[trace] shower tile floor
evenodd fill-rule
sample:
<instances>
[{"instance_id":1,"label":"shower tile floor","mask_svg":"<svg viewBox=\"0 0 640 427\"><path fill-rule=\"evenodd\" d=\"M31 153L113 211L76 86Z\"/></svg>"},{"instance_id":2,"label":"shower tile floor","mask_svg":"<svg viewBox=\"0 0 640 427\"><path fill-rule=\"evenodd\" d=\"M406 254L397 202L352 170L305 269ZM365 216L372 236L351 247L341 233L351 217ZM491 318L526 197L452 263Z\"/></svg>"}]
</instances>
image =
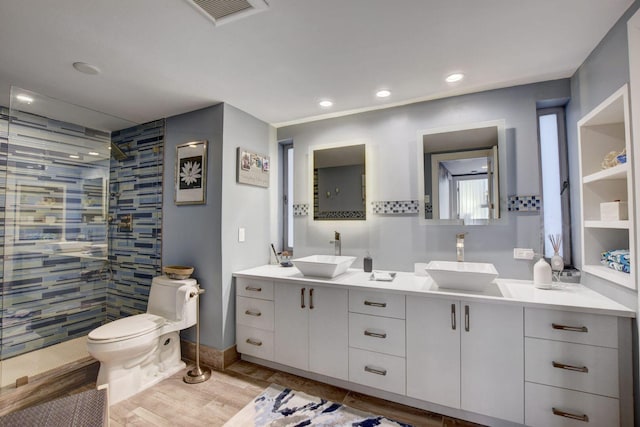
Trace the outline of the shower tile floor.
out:
<instances>
[{"instance_id":1,"label":"shower tile floor","mask_svg":"<svg viewBox=\"0 0 640 427\"><path fill-rule=\"evenodd\" d=\"M4 387L10 385L15 385L16 379L26 376L31 377L43 373L72 361L91 356L87 353L86 336L78 338L74 339L52 346L0 361L0 387Z\"/></svg>"},{"instance_id":2,"label":"shower tile floor","mask_svg":"<svg viewBox=\"0 0 640 427\"><path fill-rule=\"evenodd\" d=\"M131 426L221 426L260 393L270 384L274 383L333 401L340 402L355 408L381 415L419 427L429 427L458 426L469 427L477 425L369 396L243 361L238 361L224 371L213 371L211 379L203 383L190 385L183 382L182 377L186 371L181 372L134 396L110 407L110 427Z\"/></svg>"}]
</instances>

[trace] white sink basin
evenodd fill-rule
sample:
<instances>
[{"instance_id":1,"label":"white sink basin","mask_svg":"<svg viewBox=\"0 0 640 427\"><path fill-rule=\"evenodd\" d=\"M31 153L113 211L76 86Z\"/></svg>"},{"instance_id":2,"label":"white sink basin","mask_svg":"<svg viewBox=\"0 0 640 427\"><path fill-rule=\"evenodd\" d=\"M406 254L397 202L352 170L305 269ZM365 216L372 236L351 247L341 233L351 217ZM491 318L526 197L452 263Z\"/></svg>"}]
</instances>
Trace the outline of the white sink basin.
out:
<instances>
[{"instance_id":1,"label":"white sink basin","mask_svg":"<svg viewBox=\"0 0 640 427\"><path fill-rule=\"evenodd\" d=\"M311 276L328 278L332 278L345 272L352 264L357 257L347 256L315 255L309 256L291 260L295 267L299 269L304 276Z\"/></svg>"},{"instance_id":2,"label":"white sink basin","mask_svg":"<svg viewBox=\"0 0 640 427\"><path fill-rule=\"evenodd\" d=\"M498 275L498 273L493 264L487 263L464 262L442 261L432 261L424 268L440 288L446 288L473 291L484 291L488 284L492 282Z\"/></svg>"}]
</instances>

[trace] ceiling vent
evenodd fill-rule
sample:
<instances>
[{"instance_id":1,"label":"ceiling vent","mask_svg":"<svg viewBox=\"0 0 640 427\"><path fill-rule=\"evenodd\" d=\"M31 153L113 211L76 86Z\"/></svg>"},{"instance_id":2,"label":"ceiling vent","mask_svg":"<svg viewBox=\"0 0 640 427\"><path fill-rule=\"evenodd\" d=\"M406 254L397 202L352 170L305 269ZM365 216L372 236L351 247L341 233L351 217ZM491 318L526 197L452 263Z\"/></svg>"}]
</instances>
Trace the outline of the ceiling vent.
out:
<instances>
[{"instance_id":1,"label":"ceiling vent","mask_svg":"<svg viewBox=\"0 0 640 427\"><path fill-rule=\"evenodd\" d=\"M266 10L269 6L265 0L186 0L190 3L198 10L212 21L216 25L220 25L231 21L240 18L259 12Z\"/></svg>"}]
</instances>

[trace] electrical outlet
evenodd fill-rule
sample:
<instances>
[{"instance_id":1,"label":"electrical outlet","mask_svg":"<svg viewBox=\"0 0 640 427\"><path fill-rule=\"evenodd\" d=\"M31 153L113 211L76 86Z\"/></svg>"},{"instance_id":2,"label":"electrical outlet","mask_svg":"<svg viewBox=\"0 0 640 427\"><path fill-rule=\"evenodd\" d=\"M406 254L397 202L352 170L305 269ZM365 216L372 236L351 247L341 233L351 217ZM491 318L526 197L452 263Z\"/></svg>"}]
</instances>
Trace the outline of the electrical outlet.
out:
<instances>
[{"instance_id":1,"label":"electrical outlet","mask_svg":"<svg viewBox=\"0 0 640 427\"><path fill-rule=\"evenodd\" d=\"M245 240L245 229L244 227L240 227L238 230L238 241L240 242L244 242Z\"/></svg>"},{"instance_id":2,"label":"electrical outlet","mask_svg":"<svg viewBox=\"0 0 640 427\"><path fill-rule=\"evenodd\" d=\"M513 258L515 259L532 260L534 256L534 252L533 249L527 248L514 248L513 254Z\"/></svg>"}]
</instances>

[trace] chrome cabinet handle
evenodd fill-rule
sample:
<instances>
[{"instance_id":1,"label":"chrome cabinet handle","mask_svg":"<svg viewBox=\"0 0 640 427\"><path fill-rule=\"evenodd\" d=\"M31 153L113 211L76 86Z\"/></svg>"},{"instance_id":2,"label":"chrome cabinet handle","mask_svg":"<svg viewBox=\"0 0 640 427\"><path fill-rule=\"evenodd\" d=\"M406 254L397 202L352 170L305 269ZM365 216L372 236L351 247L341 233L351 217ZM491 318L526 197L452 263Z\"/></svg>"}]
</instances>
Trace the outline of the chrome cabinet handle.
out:
<instances>
[{"instance_id":1,"label":"chrome cabinet handle","mask_svg":"<svg viewBox=\"0 0 640 427\"><path fill-rule=\"evenodd\" d=\"M368 336L376 338L386 339L387 335L386 333L378 333L365 330L364 333L365 336Z\"/></svg>"},{"instance_id":2,"label":"chrome cabinet handle","mask_svg":"<svg viewBox=\"0 0 640 427\"><path fill-rule=\"evenodd\" d=\"M470 329L470 323L469 306L467 305L465 305L465 331L467 331L467 333Z\"/></svg>"},{"instance_id":3,"label":"chrome cabinet handle","mask_svg":"<svg viewBox=\"0 0 640 427\"><path fill-rule=\"evenodd\" d=\"M586 414L580 415L574 414L560 410L556 408L552 408L552 410L553 414L559 416L567 418L585 422L589 422L589 418Z\"/></svg>"},{"instance_id":4,"label":"chrome cabinet handle","mask_svg":"<svg viewBox=\"0 0 640 427\"><path fill-rule=\"evenodd\" d=\"M552 328L558 330L563 330L575 332L581 332L586 333L588 332L588 328L584 326L578 327L574 326L570 326L553 323L552 324Z\"/></svg>"},{"instance_id":5,"label":"chrome cabinet handle","mask_svg":"<svg viewBox=\"0 0 640 427\"><path fill-rule=\"evenodd\" d=\"M375 307L386 308L387 304L385 303L374 302L366 300L364 301L364 305L369 306Z\"/></svg>"},{"instance_id":6,"label":"chrome cabinet handle","mask_svg":"<svg viewBox=\"0 0 640 427\"><path fill-rule=\"evenodd\" d=\"M260 287L247 286L244 288L248 291L262 292L262 288Z\"/></svg>"},{"instance_id":7,"label":"chrome cabinet handle","mask_svg":"<svg viewBox=\"0 0 640 427\"><path fill-rule=\"evenodd\" d=\"M370 367L365 365L364 370L367 372L383 376L386 376L387 372L387 370L383 369L379 369Z\"/></svg>"},{"instance_id":8,"label":"chrome cabinet handle","mask_svg":"<svg viewBox=\"0 0 640 427\"><path fill-rule=\"evenodd\" d=\"M310 296L310 302L309 307L310 309L314 309L313 298L314 289L312 287L309 292Z\"/></svg>"},{"instance_id":9,"label":"chrome cabinet handle","mask_svg":"<svg viewBox=\"0 0 640 427\"><path fill-rule=\"evenodd\" d=\"M303 310L306 306L305 305L305 294L306 288L302 288L301 291L301 307Z\"/></svg>"},{"instance_id":10,"label":"chrome cabinet handle","mask_svg":"<svg viewBox=\"0 0 640 427\"><path fill-rule=\"evenodd\" d=\"M245 314L250 316L259 317L261 316L261 312L259 311L246 310L245 313Z\"/></svg>"},{"instance_id":11,"label":"chrome cabinet handle","mask_svg":"<svg viewBox=\"0 0 640 427\"><path fill-rule=\"evenodd\" d=\"M453 330L456 330L456 306L455 304L451 304L451 326Z\"/></svg>"},{"instance_id":12,"label":"chrome cabinet handle","mask_svg":"<svg viewBox=\"0 0 640 427\"><path fill-rule=\"evenodd\" d=\"M589 372L588 368L585 366L582 367L569 365L561 363L555 362L557 361L552 361L552 364L554 368L564 369L567 370L585 373Z\"/></svg>"},{"instance_id":13,"label":"chrome cabinet handle","mask_svg":"<svg viewBox=\"0 0 640 427\"><path fill-rule=\"evenodd\" d=\"M258 346L262 346L262 341L250 338L248 338L247 340L246 338L246 343L250 344L251 345Z\"/></svg>"}]
</instances>

